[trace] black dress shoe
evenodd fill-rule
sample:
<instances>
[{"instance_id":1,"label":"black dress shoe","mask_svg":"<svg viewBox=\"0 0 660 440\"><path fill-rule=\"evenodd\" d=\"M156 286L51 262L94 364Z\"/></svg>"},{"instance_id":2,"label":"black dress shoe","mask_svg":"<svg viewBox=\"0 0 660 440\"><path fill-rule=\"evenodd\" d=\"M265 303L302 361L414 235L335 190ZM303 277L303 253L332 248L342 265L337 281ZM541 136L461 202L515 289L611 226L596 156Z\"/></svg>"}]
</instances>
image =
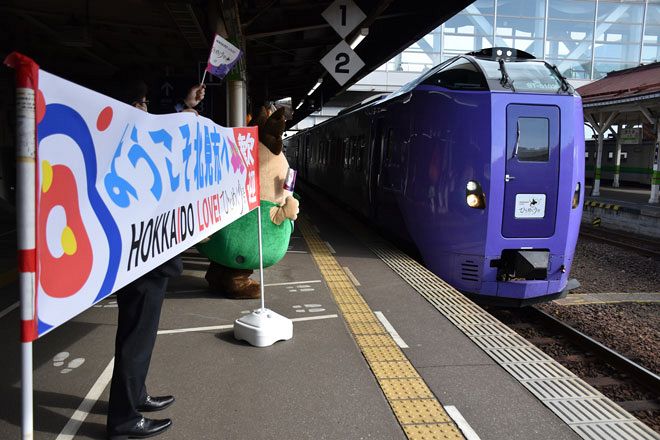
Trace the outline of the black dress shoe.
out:
<instances>
[{"instance_id":1,"label":"black dress shoe","mask_svg":"<svg viewBox=\"0 0 660 440\"><path fill-rule=\"evenodd\" d=\"M166 408L172 404L175 400L174 396L150 396L148 394L144 402L135 409L140 412L149 412L158 411Z\"/></svg>"},{"instance_id":2,"label":"black dress shoe","mask_svg":"<svg viewBox=\"0 0 660 440\"><path fill-rule=\"evenodd\" d=\"M146 438L158 435L167 430L172 425L172 421L168 419L155 420L142 417L135 425L120 431L108 431L108 440L119 440L141 438Z\"/></svg>"}]
</instances>

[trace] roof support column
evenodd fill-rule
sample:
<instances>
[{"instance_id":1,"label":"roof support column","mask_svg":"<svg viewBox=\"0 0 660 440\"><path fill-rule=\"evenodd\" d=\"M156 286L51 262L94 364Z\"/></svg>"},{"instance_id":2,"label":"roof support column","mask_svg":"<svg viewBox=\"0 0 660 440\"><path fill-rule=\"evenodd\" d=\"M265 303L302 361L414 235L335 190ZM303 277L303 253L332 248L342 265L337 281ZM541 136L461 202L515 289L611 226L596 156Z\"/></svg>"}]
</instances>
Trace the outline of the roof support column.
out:
<instances>
[{"instance_id":1,"label":"roof support column","mask_svg":"<svg viewBox=\"0 0 660 440\"><path fill-rule=\"evenodd\" d=\"M618 113L613 111L606 119L606 113L601 112L599 114L599 119L597 123L591 114L584 115L585 117L592 126L598 135L598 148L597 153L593 187L591 196L596 197L600 196L600 189L601 169L604 134L609 128L612 121Z\"/></svg>"},{"instance_id":2,"label":"roof support column","mask_svg":"<svg viewBox=\"0 0 660 440\"><path fill-rule=\"evenodd\" d=\"M617 142L616 141L615 164L614 177L612 187L617 188L620 186L620 173L621 151L622 146L621 141L621 136L623 125L620 124L618 127L618 130L616 138Z\"/></svg>"},{"instance_id":3,"label":"roof support column","mask_svg":"<svg viewBox=\"0 0 660 440\"><path fill-rule=\"evenodd\" d=\"M656 118L655 122L656 134L656 141L654 151L653 168L653 172L651 176L651 194L648 203L653 204L660 203L660 178L659 163L660 125L660 118Z\"/></svg>"},{"instance_id":4,"label":"roof support column","mask_svg":"<svg viewBox=\"0 0 660 440\"><path fill-rule=\"evenodd\" d=\"M227 84L227 118L228 120L227 125L230 127L240 127L245 126L246 110L246 89L245 82L241 80L228 79Z\"/></svg>"}]
</instances>

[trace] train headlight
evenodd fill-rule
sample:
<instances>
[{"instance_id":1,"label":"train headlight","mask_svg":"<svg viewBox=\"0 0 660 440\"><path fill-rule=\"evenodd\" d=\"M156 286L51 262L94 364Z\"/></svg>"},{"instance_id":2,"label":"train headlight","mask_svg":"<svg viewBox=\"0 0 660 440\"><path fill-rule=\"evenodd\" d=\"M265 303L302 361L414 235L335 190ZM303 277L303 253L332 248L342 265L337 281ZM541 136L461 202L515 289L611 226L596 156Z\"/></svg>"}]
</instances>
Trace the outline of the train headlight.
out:
<instances>
[{"instance_id":1,"label":"train headlight","mask_svg":"<svg viewBox=\"0 0 660 440\"><path fill-rule=\"evenodd\" d=\"M478 208L480 204L480 201L478 196L474 194L468 194L466 200L468 205L472 208Z\"/></svg>"},{"instance_id":2,"label":"train headlight","mask_svg":"<svg viewBox=\"0 0 660 440\"><path fill-rule=\"evenodd\" d=\"M580 199L580 194L581 184L578 182L576 185L575 191L572 200L572 209L574 209L579 205Z\"/></svg>"},{"instance_id":3,"label":"train headlight","mask_svg":"<svg viewBox=\"0 0 660 440\"><path fill-rule=\"evenodd\" d=\"M466 183L466 203L470 208L481 209L485 209L485 196L482 189L480 184L477 181L471 180Z\"/></svg>"}]
</instances>

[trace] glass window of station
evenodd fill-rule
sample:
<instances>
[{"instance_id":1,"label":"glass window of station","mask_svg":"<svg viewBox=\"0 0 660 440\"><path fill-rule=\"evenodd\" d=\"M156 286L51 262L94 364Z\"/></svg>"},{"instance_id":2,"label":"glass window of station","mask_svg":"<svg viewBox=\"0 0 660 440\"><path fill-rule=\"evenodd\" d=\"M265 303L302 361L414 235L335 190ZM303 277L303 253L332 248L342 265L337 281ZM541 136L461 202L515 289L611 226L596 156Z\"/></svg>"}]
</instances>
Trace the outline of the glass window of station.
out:
<instances>
[{"instance_id":1,"label":"glass window of station","mask_svg":"<svg viewBox=\"0 0 660 440\"><path fill-rule=\"evenodd\" d=\"M529 52L537 58L557 66L560 72L569 79L582 80L594 80L604 77L608 72L660 61L660 0L477 0L463 10L384 65L379 70L422 73L441 62L458 55L488 47L499 46L510 47Z\"/></svg>"}]
</instances>

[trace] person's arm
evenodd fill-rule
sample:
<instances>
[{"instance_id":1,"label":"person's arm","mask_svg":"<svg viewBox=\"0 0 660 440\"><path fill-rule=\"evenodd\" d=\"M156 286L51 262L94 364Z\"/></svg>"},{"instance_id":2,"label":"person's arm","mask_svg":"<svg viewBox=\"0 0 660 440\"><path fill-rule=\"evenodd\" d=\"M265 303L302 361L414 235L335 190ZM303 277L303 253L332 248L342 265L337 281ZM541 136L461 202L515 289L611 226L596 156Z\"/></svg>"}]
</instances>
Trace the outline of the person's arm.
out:
<instances>
[{"instance_id":1,"label":"person's arm","mask_svg":"<svg viewBox=\"0 0 660 440\"><path fill-rule=\"evenodd\" d=\"M195 107L204 99L205 95L205 88L206 86L202 84L198 84L190 88L186 96L175 105L175 108L177 112L187 111L197 113Z\"/></svg>"}]
</instances>

